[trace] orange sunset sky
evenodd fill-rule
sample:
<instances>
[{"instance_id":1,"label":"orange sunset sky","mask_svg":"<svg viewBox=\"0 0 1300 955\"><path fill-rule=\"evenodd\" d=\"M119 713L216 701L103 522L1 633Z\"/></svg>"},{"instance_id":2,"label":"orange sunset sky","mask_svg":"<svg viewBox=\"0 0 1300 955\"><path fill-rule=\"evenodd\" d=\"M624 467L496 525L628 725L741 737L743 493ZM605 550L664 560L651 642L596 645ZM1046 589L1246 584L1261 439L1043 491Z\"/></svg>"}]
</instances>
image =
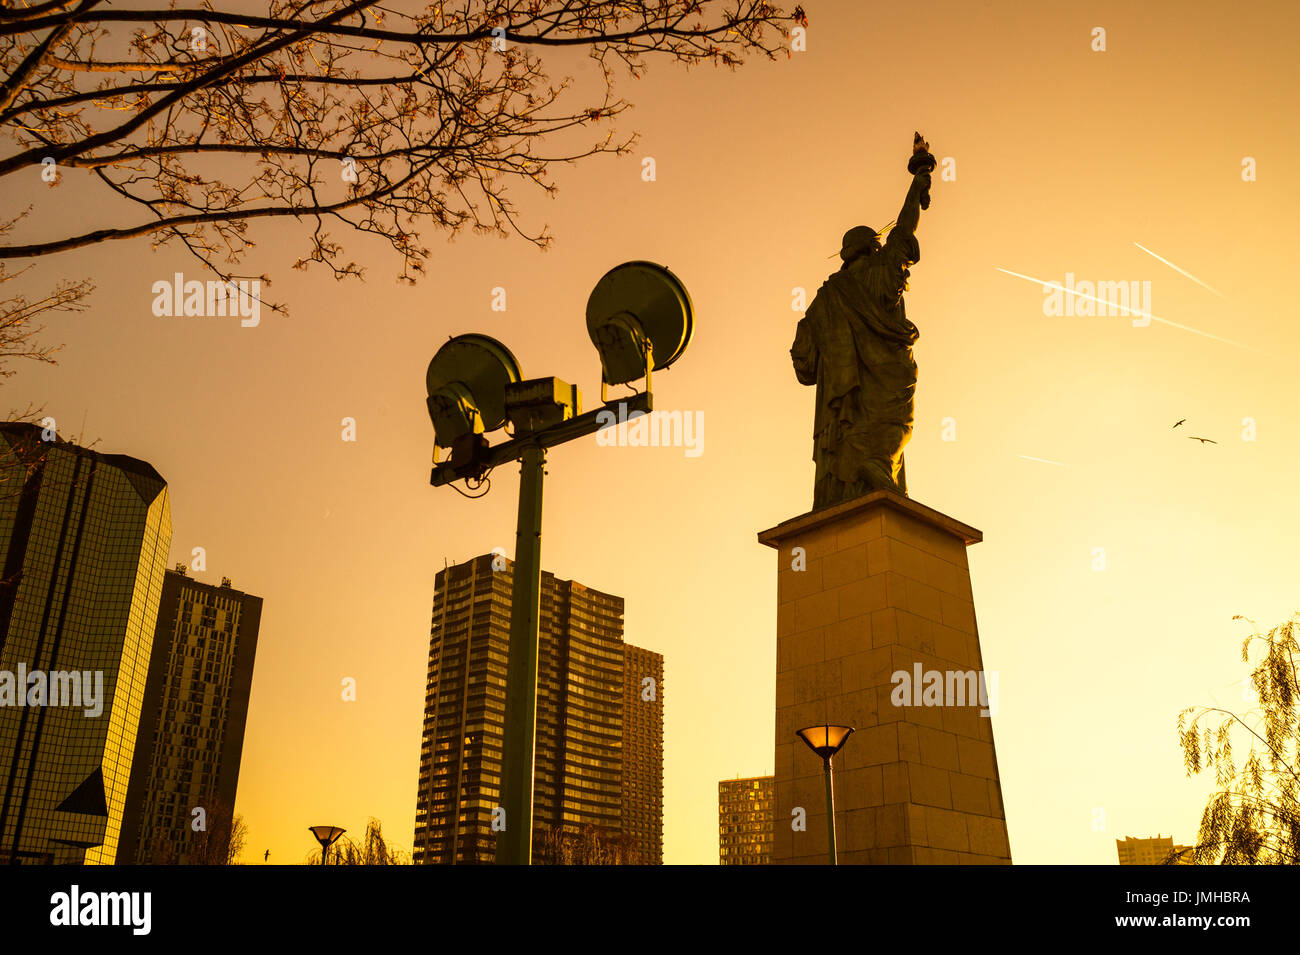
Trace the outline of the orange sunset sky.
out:
<instances>
[{"instance_id":1,"label":"orange sunset sky","mask_svg":"<svg viewBox=\"0 0 1300 955\"><path fill-rule=\"evenodd\" d=\"M1211 781L1185 778L1175 730L1178 711L1195 703L1241 704L1243 614L1267 629L1300 609L1296 267L1298 8L1290 3L931 2L913 5L807 0L808 51L728 72L651 60L647 77L618 86L637 105L616 123L641 135L632 153L555 169L558 197L513 187L523 224L556 237L545 254L520 239L422 233L432 251L427 277L411 289L393 280L399 264L376 244L339 234L368 272L363 284L290 268L306 244L293 224L254 227L258 246L241 271L275 278L269 295L292 310L243 329L235 319L155 318L151 284L198 268L178 250L122 241L41 261L21 283L33 293L66 276L96 281L89 311L49 319L45 338L65 344L56 367L20 366L2 396L8 409L42 404L63 433L150 461L169 482L175 529L171 564L205 547L208 583L223 577L265 600L237 805L250 830L244 862L299 863L316 847L306 826L332 822L358 835L371 815L398 846L411 848L434 572L514 541L518 467L499 467L484 500L427 485L433 434L425 408L424 367L448 335L482 331L511 347L527 376L555 375L582 386L588 409L599 401L599 364L583 323L587 294L604 271L629 258L660 261L683 279L696 306L696 338L678 365L654 378L657 408L703 414L703 453L576 442L550 452L542 549L547 571L626 598L626 640L665 655L665 862L716 864L718 780L773 771L776 557L754 535L811 507L813 390L796 384L788 353L797 320L792 289L817 291L849 226L882 226L899 212L914 129L924 132L939 160L906 306L919 329L916 431L906 453L910 496L985 532L968 553L985 666L1000 673L995 738L1014 862L1114 864L1116 837L1167 834L1190 844ZM1048 280L1151 282L1150 313L1200 332L1121 317L1045 316L1043 288L1007 272ZM33 237L77 219L77 181L2 199L5 211L34 205ZM590 67L576 58L551 67L589 83ZM1136 246L1137 242L1213 288L1208 290ZM356 418L357 442L341 441L342 418ZM356 678L357 701L341 700L343 678ZM507 290L506 312L490 309L496 286ZM655 158L656 181L642 181L642 158ZM1106 29L1106 51L1092 50L1094 27ZM1256 181L1242 180L1244 158L1255 159Z\"/></svg>"}]
</instances>

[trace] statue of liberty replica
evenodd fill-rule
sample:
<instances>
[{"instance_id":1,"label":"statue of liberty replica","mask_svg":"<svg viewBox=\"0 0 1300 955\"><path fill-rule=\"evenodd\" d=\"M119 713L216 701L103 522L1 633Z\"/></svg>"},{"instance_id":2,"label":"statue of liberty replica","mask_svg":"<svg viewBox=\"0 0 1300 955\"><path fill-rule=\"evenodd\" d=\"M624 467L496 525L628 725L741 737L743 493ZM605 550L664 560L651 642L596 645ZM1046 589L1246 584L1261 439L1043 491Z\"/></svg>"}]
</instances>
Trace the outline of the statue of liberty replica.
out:
<instances>
[{"instance_id":1,"label":"statue of liberty replica","mask_svg":"<svg viewBox=\"0 0 1300 955\"><path fill-rule=\"evenodd\" d=\"M897 221L885 236L866 226L856 226L845 233L839 255L843 264L821 287L798 325L791 354L797 379L803 385L817 385L813 456L816 466L813 510L825 508L883 488L906 496L903 449L912 435L917 367L911 350L920 333L906 315L903 294L908 289L909 267L920 260L919 245L915 234L921 211L928 208L931 173L937 163L920 133L916 133L908 169L913 178Z\"/></svg>"}]
</instances>

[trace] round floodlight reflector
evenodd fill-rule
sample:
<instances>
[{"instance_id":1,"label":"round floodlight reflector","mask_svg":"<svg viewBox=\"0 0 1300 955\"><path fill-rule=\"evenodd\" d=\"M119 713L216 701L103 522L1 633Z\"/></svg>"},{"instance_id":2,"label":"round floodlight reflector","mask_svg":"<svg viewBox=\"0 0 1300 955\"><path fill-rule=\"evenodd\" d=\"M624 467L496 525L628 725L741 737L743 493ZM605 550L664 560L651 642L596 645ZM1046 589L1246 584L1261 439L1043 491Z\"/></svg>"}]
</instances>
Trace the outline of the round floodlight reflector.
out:
<instances>
[{"instance_id":1,"label":"round floodlight reflector","mask_svg":"<svg viewBox=\"0 0 1300 955\"><path fill-rule=\"evenodd\" d=\"M646 377L648 353L651 370L667 369L685 350L693 334L693 308L688 292L680 280L666 267L647 261L631 261L618 266L606 273L596 285L588 301L586 314L589 334L601 358L604 382L611 384L623 384Z\"/></svg>"},{"instance_id":2,"label":"round floodlight reflector","mask_svg":"<svg viewBox=\"0 0 1300 955\"><path fill-rule=\"evenodd\" d=\"M429 364L426 375L427 405L435 430L435 444L449 449L458 439L470 434L492 432L506 424L506 385L523 380L523 376L518 361L502 343L486 335L464 334L450 339L440 347Z\"/></svg>"}]
</instances>

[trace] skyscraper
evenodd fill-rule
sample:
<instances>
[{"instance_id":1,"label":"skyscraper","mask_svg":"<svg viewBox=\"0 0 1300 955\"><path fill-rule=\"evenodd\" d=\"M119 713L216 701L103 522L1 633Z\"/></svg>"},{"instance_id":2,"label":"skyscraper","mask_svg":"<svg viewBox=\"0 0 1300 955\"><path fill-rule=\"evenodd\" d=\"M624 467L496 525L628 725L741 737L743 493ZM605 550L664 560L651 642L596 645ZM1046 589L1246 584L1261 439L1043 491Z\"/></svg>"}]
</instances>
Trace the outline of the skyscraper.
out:
<instances>
[{"instance_id":1,"label":"skyscraper","mask_svg":"<svg viewBox=\"0 0 1300 955\"><path fill-rule=\"evenodd\" d=\"M774 813L775 779L772 775L723 781L719 782L719 861L721 865L748 865L771 864L773 860L775 818Z\"/></svg>"},{"instance_id":2,"label":"skyscraper","mask_svg":"<svg viewBox=\"0 0 1300 955\"><path fill-rule=\"evenodd\" d=\"M141 864L223 862L230 835L229 827L235 801L263 599L233 589L227 577L219 587L190 579L184 566L166 572L137 743L137 753L126 800L120 861ZM197 817L204 821L201 829L194 828Z\"/></svg>"},{"instance_id":3,"label":"skyscraper","mask_svg":"<svg viewBox=\"0 0 1300 955\"><path fill-rule=\"evenodd\" d=\"M0 424L0 547L5 559L0 588L0 862L112 864L115 860L172 528L166 483L155 469L141 460L82 449L33 424Z\"/></svg>"},{"instance_id":4,"label":"skyscraper","mask_svg":"<svg viewBox=\"0 0 1300 955\"><path fill-rule=\"evenodd\" d=\"M627 689L622 599L542 573L534 797L534 862L558 856L557 840L597 832L606 845L639 843L660 825L662 797L662 716L652 717L639 708L625 721ZM432 625L413 857L417 863L488 863L495 859L496 836L491 815L499 803L513 563L487 554L438 573ZM662 677L662 658L643 650L633 666L636 683L651 657L659 661L648 675ZM657 690L642 706L662 708L662 694ZM633 776L626 775L624 753L634 750ZM657 727L660 736L652 741L642 737ZM650 763L653 753L660 754L657 768Z\"/></svg>"},{"instance_id":5,"label":"skyscraper","mask_svg":"<svg viewBox=\"0 0 1300 955\"><path fill-rule=\"evenodd\" d=\"M622 808L623 832L633 844L641 864L662 864L663 770L663 699L664 685L663 658L661 654L625 644L623 716L624 730L623 761L623 801Z\"/></svg>"}]
</instances>

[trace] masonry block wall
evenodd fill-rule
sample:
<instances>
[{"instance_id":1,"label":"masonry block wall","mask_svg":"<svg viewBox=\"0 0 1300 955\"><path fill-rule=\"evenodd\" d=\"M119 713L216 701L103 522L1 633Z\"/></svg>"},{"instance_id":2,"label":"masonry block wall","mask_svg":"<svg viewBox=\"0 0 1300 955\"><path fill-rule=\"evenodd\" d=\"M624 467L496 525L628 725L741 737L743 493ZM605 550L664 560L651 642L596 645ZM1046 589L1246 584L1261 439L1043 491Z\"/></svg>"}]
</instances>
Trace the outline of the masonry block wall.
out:
<instances>
[{"instance_id":1,"label":"masonry block wall","mask_svg":"<svg viewBox=\"0 0 1300 955\"><path fill-rule=\"evenodd\" d=\"M824 864L828 858L822 761L794 735L799 728L826 722L851 725L857 729L834 760L838 859L840 864L1010 864L1010 853L991 724L978 693L978 674L984 672L965 548L983 538L977 530L900 495L883 491L793 519L760 534L759 540L777 550L778 580L775 757L775 864ZM937 671L945 680L939 705L894 705L895 673L918 674ZM806 828L797 832L791 825L796 807L806 812ZM984 684L995 694L995 676Z\"/></svg>"}]
</instances>

